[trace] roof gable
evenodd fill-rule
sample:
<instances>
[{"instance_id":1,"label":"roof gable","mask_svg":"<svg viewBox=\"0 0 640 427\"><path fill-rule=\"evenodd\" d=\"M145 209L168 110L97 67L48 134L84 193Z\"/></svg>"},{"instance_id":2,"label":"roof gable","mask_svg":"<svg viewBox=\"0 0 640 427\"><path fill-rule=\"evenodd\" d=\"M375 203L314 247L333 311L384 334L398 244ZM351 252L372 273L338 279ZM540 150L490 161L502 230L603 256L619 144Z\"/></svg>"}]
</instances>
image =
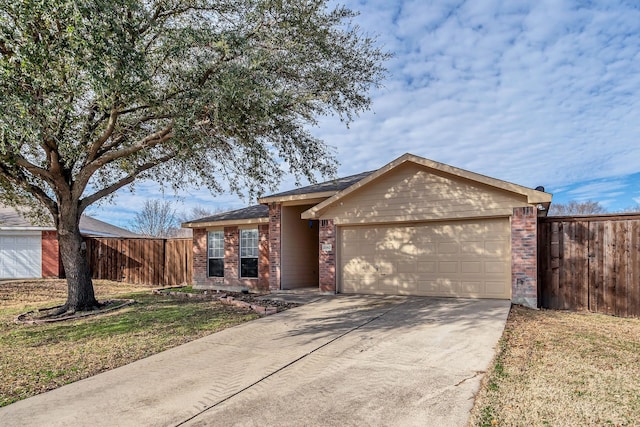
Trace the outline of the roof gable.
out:
<instances>
[{"instance_id":1,"label":"roof gable","mask_svg":"<svg viewBox=\"0 0 640 427\"><path fill-rule=\"evenodd\" d=\"M529 204L547 204L551 202L551 194L531 189L515 184L482 175L440 163L410 154L404 155L384 166L348 187L303 213L302 218L307 219L318 218L327 210L337 202L347 197L353 193L370 185L384 175L406 164L414 164L432 171L437 174L454 179L466 181L474 185L493 189L509 193L517 197L522 197Z\"/></svg>"}]
</instances>

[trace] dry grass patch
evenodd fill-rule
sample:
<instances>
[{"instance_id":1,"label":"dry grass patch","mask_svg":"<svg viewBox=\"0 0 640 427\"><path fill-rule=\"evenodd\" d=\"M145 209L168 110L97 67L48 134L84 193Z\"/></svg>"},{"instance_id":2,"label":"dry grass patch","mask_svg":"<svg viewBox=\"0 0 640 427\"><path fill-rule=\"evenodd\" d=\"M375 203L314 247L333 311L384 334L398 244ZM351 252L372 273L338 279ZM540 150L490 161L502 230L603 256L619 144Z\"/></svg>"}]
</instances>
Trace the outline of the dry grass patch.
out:
<instances>
[{"instance_id":1,"label":"dry grass patch","mask_svg":"<svg viewBox=\"0 0 640 427\"><path fill-rule=\"evenodd\" d=\"M624 319L603 315L542 310L538 311L514 306L511 310L494 364L485 377L482 388L476 399L470 423L475 426L640 426L640 324L640 319Z\"/></svg>"},{"instance_id":2,"label":"dry grass patch","mask_svg":"<svg viewBox=\"0 0 640 427\"><path fill-rule=\"evenodd\" d=\"M75 321L36 325L20 325L13 322L16 314L32 309L45 307L64 302L66 294L66 282L58 280L52 281L9 282L0 283L0 296L2 303L0 307L0 406L58 387L137 360L226 328L258 317L254 312L222 305L218 302L174 298L170 296L152 294L148 289L142 290L138 286L98 280L95 285L96 295L100 301L108 297L133 298L138 304L110 313Z\"/></svg>"},{"instance_id":3,"label":"dry grass patch","mask_svg":"<svg viewBox=\"0 0 640 427\"><path fill-rule=\"evenodd\" d=\"M55 279L45 279L41 280L34 280L12 281L0 282L0 307L2 311L0 316L11 313L17 313L27 311L34 308L65 303L67 293L67 284L65 280ZM93 280L94 290L97 298L100 300L121 294L151 289L149 287L125 283L102 280Z\"/></svg>"}]
</instances>

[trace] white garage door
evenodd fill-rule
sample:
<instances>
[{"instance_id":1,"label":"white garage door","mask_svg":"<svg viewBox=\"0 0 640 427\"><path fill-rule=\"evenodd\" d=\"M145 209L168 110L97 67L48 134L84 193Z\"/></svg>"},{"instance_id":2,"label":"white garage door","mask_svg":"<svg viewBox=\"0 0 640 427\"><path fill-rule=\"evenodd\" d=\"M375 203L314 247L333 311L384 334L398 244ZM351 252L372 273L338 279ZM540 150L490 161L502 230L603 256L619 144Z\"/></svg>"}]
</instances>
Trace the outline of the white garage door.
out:
<instances>
[{"instance_id":1,"label":"white garage door","mask_svg":"<svg viewBox=\"0 0 640 427\"><path fill-rule=\"evenodd\" d=\"M26 232L16 233L0 232L0 279L29 278L38 278L42 277L41 232L37 231L35 232Z\"/></svg>"},{"instance_id":2,"label":"white garage door","mask_svg":"<svg viewBox=\"0 0 640 427\"><path fill-rule=\"evenodd\" d=\"M340 228L340 291L347 293L418 295L427 296L448 296L511 299L511 285L510 223L508 218L490 219L407 225L348 226Z\"/></svg>"}]
</instances>

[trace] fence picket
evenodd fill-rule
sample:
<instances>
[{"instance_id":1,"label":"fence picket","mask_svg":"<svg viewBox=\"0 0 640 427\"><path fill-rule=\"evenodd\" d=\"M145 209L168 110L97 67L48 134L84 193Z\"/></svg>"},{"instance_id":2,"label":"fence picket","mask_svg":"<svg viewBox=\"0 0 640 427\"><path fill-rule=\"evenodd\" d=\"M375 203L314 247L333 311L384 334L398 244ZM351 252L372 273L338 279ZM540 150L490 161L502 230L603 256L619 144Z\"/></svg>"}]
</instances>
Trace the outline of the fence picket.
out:
<instances>
[{"instance_id":1,"label":"fence picket","mask_svg":"<svg viewBox=\"0 0 640 427\"><path fill-rule=\"evenodd\" d=\"M87 246L87 257L92 274L92 278L119 281L157 287L191 284L193 259L192 254L192 239L137 239L93 238L86 238Z\"/></svg>"},{"instance_id":2,"label":"fence picket","mask_svg":"<svg viewBox=\"0 0 640 427\"><path fill-rule=\"evenodd\" d=\"M579 311L586 310L626 317L640 317L640 214L630 215L609 215L570 217L553 217L539 218L538 231L538 269L540 306L545 308L574 310Z\"/></svg>"}]
</instances>

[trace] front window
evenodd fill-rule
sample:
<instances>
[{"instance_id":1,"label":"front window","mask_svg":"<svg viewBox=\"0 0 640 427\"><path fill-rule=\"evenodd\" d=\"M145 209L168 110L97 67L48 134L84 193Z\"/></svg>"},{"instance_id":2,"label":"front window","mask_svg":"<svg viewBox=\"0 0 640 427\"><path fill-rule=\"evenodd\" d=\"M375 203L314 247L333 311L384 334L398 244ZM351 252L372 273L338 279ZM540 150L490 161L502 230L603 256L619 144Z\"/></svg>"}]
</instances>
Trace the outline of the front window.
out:
<instances>
[{"instance_id":1,"label":"front window","mask_svg":"<svg viewBox=\"0 0 640 427\"><path fill-rule=\"evenodd\" d=\"M258 278L258 229L247 229L245 230L240 230L240 276L243 278Z\"/></svg>"},{"instance_id":2,"label":"front window","mask_svg":"<svg viewBox=\"0 0 640 427\"><path fill-rule=\"evenodd\" d=\"M224 277L224 235L222 231L212 231L208 233L208 277Z\"/></svg>"}]
</instances>

